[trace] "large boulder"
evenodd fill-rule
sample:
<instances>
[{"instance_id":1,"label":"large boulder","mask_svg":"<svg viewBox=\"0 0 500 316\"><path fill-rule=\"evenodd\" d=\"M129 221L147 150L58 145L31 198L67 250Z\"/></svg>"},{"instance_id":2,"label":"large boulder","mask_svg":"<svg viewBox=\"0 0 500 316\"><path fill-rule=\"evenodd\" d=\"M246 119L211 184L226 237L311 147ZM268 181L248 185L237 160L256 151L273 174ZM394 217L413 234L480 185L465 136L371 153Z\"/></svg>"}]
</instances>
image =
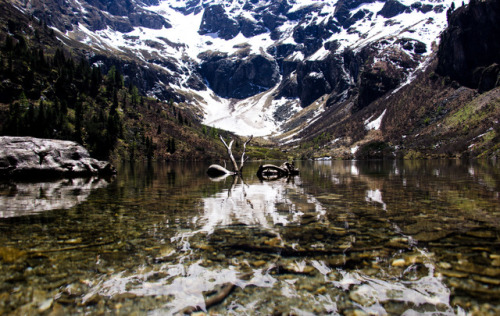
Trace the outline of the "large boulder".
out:
<instances>
[{"instance_id":1,"label":"large boulder","mask_svg":"<svg viewBox=\"0 0 500 316\"><path fill-rule=\"evenodd\" d=\"M76 177L96 175L110 175L116 173L115 169L108 161L101 161L91 158L88 151L84 147L73 141L42 139L31 137L18 137L2 136L0 139L0 176L4 178L19 178Z\"/></svg>"}]
</instances>

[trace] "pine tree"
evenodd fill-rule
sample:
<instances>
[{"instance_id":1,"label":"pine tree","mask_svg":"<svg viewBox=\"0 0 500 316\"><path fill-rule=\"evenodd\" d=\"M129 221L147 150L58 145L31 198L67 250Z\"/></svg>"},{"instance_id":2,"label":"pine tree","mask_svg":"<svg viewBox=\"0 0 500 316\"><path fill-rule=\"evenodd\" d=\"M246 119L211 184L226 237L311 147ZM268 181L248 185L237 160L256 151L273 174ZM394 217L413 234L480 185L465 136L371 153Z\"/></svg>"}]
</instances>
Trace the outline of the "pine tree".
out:
<instances>
[{"instance_id":1,"label":"pine tree","mask_svg":"<svg viewBox=\"0 0 500 316\"><path fill-rule=\"evenodd\" d=\"M29 105L29 106L25 119L25 120L27 127L27 131L28 135L32 135L35 131L34 129L35 123L35 111L34 106L31 102Z\"/></svg>"},{"instance_id":2,"label":"pine tree","mask_svg":"<svg viewBox=\"0 0 500 316\"><path fill-rule=\"evenodd\" d=\"M42 100L39 105L38 113L36 121L37 123L36 135L34 136L46 137L47 132L46 127L46 115L45 104Z\"/></svg>"},{"instance_id":3,"label":"pine tree","mask_svg":"<svg viewBox=\"0 0 500 316\"><path fill-rule=\"evenodd\" d=\"M176 151L176 147L175 140L174 138L170 138L169 143L169 147L168 145L169 150L168 151L169 153L174 154Z\"/></svg>"},{"instance_id":4,"label":"pine tree","mask_svg":"<svg viewBox=\"0 0 500 316\"><path fill-rule=\"evenodd\" d=\"M83 144L82 130L83 110L82 103L77 101L75 109L75 132L74 137L75 141L81 144Z\"/></svg>"}]
</instances>

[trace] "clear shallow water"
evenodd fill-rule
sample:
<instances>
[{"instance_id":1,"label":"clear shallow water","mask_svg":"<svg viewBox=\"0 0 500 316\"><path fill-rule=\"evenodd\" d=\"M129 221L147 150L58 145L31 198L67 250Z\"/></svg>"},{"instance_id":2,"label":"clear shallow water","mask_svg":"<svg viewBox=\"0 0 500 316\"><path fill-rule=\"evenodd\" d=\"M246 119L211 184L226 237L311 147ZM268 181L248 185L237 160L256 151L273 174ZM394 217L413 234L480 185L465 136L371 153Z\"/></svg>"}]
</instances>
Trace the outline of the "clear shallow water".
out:
<instances>
[{"instance_id":1,"label":"clear shallow water","mask_svg":"<svg viewBox=\"0 0 500 316\"><path fill-rule=\"evenodd\" d=\"M248 164L243 179L230 177L214 182L205 175L206 164L120 165L118 176L112 180L81 180L36 184L1 184L0 192L0 314L39 314L62 315L79 313L134 314L168 315L198 310L218 314L331 314L352 315L375 314L413 315L422 313L444 315L467 314L500 315L500 168L488 162L432 161L377 162L335 161L331 162L299 162L300 176L269 182L260 182L255 175L259 163Z\"/></svg>"}]
</instances>

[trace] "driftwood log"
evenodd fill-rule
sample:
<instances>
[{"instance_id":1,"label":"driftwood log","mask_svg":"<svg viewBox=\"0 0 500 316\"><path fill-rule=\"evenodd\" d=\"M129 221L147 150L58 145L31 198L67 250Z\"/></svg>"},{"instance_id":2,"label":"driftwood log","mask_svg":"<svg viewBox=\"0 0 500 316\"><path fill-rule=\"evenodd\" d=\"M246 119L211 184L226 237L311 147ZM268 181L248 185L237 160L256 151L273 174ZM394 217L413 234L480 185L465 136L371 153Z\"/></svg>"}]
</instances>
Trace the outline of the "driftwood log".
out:
<instances>
[{"instance_id":1,"label":"driftwood log","mask_svg":"<svg viewBox=\"0 0 500 316\"><path fill-rule=\"evenodd\" d=\"M208 167L207 174L211 177L218 177L226 175L241 175L243 170L244 164L248 159L246 156L246 147L249 142L254 138L251 135L248 140L243 144L243 150L240 161L240 165L239 167L234 157L231 149L234 141L232 138L228 145L221 135L218 136L226 148L230 160L233 168L233 170L231 171L220 165L214 164Z\"/></svg>"},{"instance_id":2,"label":"driftwood log","mask_svg":"<svg viewBox=\"0 0 500 316\"><path fill-rule=\"evenodd\" d=\"M265 164L258 167L257 175L260 179L271 180L279 178L291 176L299 174L299 170L295 168L294 163L285 162L281 166L277 166L272 164Z\"/></svg>"}]
</instances>

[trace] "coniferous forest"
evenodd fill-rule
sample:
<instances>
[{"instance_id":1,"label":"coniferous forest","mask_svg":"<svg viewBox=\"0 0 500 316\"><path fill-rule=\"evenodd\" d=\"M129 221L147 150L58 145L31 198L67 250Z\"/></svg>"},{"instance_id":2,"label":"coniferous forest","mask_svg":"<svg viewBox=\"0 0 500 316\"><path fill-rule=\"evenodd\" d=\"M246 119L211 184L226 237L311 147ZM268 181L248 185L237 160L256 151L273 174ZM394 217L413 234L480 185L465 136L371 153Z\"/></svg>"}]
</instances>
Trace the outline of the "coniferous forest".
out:
<instances>
[{"instance_id":1,"label":"coniferous forest","mask_svg":"<svg viewBox=\"0 0 500 316\"><path fill-rule=\"evenodd\" d=\"M95 158L119 160L153 159L164 160L177 160L181 159L200 160L216 157L222 152L218 138L219 133L230 135L215 128L201 125L195 116L172 101L164 102L140 94L137 87L127 82L122 74L113 65L105 72L97 65L91 65L82 57L78 58L61 47L41 44L55 38L53 32L42 23L30 34L26 35L26 30L19 29L15 23L9 23L9 32L0 43L0 131L2 135L36 137L73 140L85 146Z\"/></svg>"}]
</instances>

